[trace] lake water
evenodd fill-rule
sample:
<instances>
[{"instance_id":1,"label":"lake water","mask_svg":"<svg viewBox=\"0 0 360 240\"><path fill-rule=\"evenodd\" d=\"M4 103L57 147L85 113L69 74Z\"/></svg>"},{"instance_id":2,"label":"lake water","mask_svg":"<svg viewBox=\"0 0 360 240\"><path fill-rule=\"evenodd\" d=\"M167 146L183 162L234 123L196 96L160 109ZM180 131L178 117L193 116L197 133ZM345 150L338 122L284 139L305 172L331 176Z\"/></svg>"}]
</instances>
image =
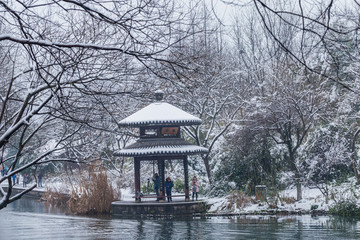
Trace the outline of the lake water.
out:
<instances>
[{"instance_id":1,"label":"lake water","mask_svg":"<svg viewBox=\"0 0 360 240\"><path fill-rule=\"evenodd\" d=\"M335 239L360 239L360 220L337 218L323 216L319 217L303 216L278 217L270 216L223 217L179 219L129 219L90 217L84 217L65 215L61 210L49 207L45 204L32 199L21 199L0 211L0 240L25 239L123 239L129 240L134 239L210 239L218 240L227 239L264 239L268 240L275 239L313 239L317 240L324 239L328 240Z\"/></svg>"}]
</instances>

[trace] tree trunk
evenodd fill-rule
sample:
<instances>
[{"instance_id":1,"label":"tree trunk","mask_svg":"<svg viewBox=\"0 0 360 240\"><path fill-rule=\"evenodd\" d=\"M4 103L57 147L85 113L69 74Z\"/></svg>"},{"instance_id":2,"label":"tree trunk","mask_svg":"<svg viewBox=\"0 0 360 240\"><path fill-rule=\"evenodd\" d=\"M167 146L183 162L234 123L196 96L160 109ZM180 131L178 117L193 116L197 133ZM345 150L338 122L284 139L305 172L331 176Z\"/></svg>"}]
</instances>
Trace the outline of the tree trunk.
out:
<instances>
[{"instance_id":1,"label":"tree trunk","mask_svg":"<svg viewBox=\"0 0 360 240\"><path fill-rule=\"evenodd\" d=\"M360 129L358 129L355 133L353 139L351 149L351 155L350 157L352 162L353 168L357 181L360 182L360 179L358 171L357 166L355 159L355 152L356 148L355 150L357 136L359 135L360 131Z\"/></svg>"},{"instance_id":2,"label":"tree trunk","mask_svg":"<svg viewBox=\"0 0 360 240\"><path fill-rule=\"evenodd\" d=\"M355 154L353 151L351 154L351 159L354 172L355 175L358 182L360 182L360 177L358 172L356 163L355 158Z\"/></svg>"},{"instance_id":3,"label":"tree trunk","mask_svg":"<svg viewBox=\"0 0 360 240\"><path fill-rule=\"evenodd\" d=\"M295 174L296 182L297 198L296 196L297 201L301 200L302 198L302 187L300 179L300 175L297 171Z\"/></svg>"},{"instance_id":4,"label":"tree trunk","mask_svg":"<svg viewBox=\"0 0 360 240\"><path fill-rule=\"evenodd\" d=\"M204 162L207 174L208 180L211 186L212 182L211 177L211 173L209 163L208 156L202 156L203 162Z\"/></svg>"},{"instance_id":5,"label":"tree trunk","mask_svg":"<svg viewBox=\"0 0 360 240\"><path fill-rule=\"evenodd\" d=\"M297 184L297 201L301 200L302 198L302 187L300 182L298 179Z\"/></svg>"},{"instance_id":6,"label":"tree trunk","mask_svg":"<svg viewBox=\"0 0 360 240\"><path fill-rule=\"evenodd\" d=\"M120 169L120 173L123 174L124 165L125 157L122 157Z\"/></svg>"}]
</instances>

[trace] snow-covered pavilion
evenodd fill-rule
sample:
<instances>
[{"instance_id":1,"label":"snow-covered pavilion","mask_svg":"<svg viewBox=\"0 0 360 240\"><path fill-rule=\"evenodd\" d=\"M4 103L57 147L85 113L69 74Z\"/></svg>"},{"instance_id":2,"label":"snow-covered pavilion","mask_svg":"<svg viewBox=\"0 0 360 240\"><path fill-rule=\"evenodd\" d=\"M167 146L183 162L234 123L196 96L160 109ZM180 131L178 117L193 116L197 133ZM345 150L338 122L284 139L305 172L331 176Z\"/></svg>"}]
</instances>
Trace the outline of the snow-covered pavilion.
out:
<instances>
[{"instance_id":1,"label":"snow-covered pavilion","mask_svg":"<svg viewBox=\"0 0 360 240\"><path fill-rule=\"evenodd\" d=\"M147 197L140 195L140 165L142 161L152 161L156 162L159 176L159 199L165 199L165 191L164 187L165 179L165 162L174 159L183 161L185 193L185 201L189 201L189 186L188 163L188 155L201 154L209 152L206 148L191 144L181 137L181 126L197 125L201 124L201 119L190 114L170 104L163 101L163 91L155 91L156 101L119 122L119 127L139 127L140 138L134 143L116 152L115 155L119 156L134 157L135 198L136 202L140 202L142 197Z\"/></svg>"}]
</instances>

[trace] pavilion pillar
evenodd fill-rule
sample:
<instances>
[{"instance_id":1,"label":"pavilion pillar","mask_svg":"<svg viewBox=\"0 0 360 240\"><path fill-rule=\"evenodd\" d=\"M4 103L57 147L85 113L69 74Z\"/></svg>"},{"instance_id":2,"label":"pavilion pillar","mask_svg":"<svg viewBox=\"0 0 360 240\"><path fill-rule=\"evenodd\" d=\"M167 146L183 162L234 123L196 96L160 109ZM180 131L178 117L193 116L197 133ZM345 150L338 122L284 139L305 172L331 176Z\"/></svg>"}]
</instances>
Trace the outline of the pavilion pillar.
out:
<instances>
[{"instance_id":1,"label":"pavilion pillar","mask_svg":"<svg viewBox=\"0 0 360 240\"><path fill-rule=\"evenodd\" d=\"M140 159L136 158L134 158L134 172L135 194L135 200L136 202L140 202L141 201L140 194L141 190L140 189Z\"/></svg>"},{"instance_id":2,"label":"pavilion pillar","mask_svg":"<svg viewBox=\"0 0 360 240\"><path fill-rule=\"evenodd\" d=\"M165 181L165 160L163 158L159 157L158 159L158 163L159 179L159 200L164 200L165 198L165 189L164 185Z\"/></svg>"},{"instance_id":3,"label":"pavilion pillar","mask_svg":"<svg viewBox=\"0 0 360 240\"><path fill-rule=\"evenodd\" d=\"M184 187L185 197L185 201L189 201L190 200L189 191L189 184L188 167L188 159L186 155L185 155L183 159L184 171Z\"/></svg>"}]
</instances>

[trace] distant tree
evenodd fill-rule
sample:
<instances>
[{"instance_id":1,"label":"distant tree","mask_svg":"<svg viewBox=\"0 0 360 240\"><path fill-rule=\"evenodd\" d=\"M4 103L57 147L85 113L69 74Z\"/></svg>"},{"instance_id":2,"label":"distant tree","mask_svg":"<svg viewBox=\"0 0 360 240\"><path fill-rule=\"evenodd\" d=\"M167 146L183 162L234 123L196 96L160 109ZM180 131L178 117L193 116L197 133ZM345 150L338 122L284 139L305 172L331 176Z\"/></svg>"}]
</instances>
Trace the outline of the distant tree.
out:
<instances>
[{"instance_id":1,"label":"distant tree","mask_svg":"<svg viewBox=\"0 0 360 240\"><path fill-rule=\"evenodd\" d=\"M340 176L349 172L351 163L350 158L351 151L350 150L350 139L346 134L347 130L342 126L334 124L328 124L316 128L309 134L301 157L304 161L305 180L308 185L315 186L321 190L327 201L329 198L328 183Z\"/></svg>"},{"instance_id":2,"label":"distant tree","mask_svg":"<svg viewBox=\"0 0 360 240\"><path fill-rule=\"evenodd\" d=\"M282 145L287 149L285 157L288 169L293 171L297 187L297 198L299 201L302 197L301 183L303 180L301 173L301 162L298 156L298 151L300 147L304 142L310 130L319 122L320 118L326 111L327 106L326 101L326 97L321 92L319 88L314 88L314 84L303 83L302 77L290 69L285 68L276 75L272 82L267 82L266 87L262 95L254 97L250 102L247 111L250 112L249 117L249 121L254 121L253 126L258 129L263 129L267 131L275 143Z\"/></svg>"},{"instance_id":3,"label":"distant tree","mask_svg":"<svg viewBox=\"0 0 360 240\"><path fill-rule=\"evenodd\" d=\"M296 4L277 4L279 1L270 1L254 0L252 2L265 28L284 52L288 53L291 58L301 65L308 71L322 76L323 84L332 86L323 90L331 92L333 99L333 105L338 109L336 115L353 133L352 150L352 160L354 172L357 178L360 179L358 172L358 163L356 159L356 140L358 135L358 131L356 119L359 106L359 100L357 96L359 95L359 81L360 73L359 68L360 56L359 31L360 3L356 0L350 0L345 2L336 0L322 1L297 1ZM271 20L275 17L279 22L295 29L298 43L296 48L290 48L286 41L282 40L274 30L275 23ZM239 3L239 1L231 1L234 3ZM343 121L344 116L348 121Z\"/></svg>"},{"instance_id":4,"label":"distant tree","mask_svg":"<svg viewBox=\"0 0 360 240\"><path fill-rule=\"evenodd\" d=\"M218 184L214 185L212 192L217 192L221 189L227 186L227 182L235 182L237 189L250 193L254 193L256 185L262 184L275 189L278 185L278 177L281 169L281 156L276 153L273 149L277 147L266 131L260 130L255 130L251 124L247 125L243 124L241 125L234 125L226 136L222 146L222 153L220 157L220 161L214 171L214 179ZM223 189L227 195L229 189ZM225 183L221 184L224 180Z\"/></svg>"},{"instance_id":5,"label":"distant tree","mask_svg":"<svg viewBox=\"0 0 360 240\"><path fill-rule=\"evenodd\" d=\"M181 70L181 75L179 75L179 82L174 80L168 91L174 93L169 96L169 100L175 102L186 110L201 118L203 122L198 126L193 126L185 128L188 138L195 144L208 148L209 152L207 154L201 155L209 182L212 183L212 168L216 163L212 161L218 153L216 149L216 145L236 120L241 108L241 95L244 90L241 85L241 81L238 75L234 73L235 65L229 49L223 41L224 35L221 26L214 24L213 16L206 5L202 5L196 14L193 8L192 13L198 17L192 20L198 24L193 24L193 29L194 33L201 32L197 38L190 38L178 44L170 56L172 58L181 59L187 67Z\"/></svg>"},{"instance_id":6,"label":"distant tree","mask_svg":"<svg viewBox=\"0 0 360 240\"><path fill-rule=\"evenodd\" d=\"M354 69L354 63L359 62L359 34L358 30L360 25L359 19L360 7L360 3L356 0L350 0L345 2L336 0L322 1L308 1L300 0L295 2L280 0L265 1L261 0L255 0L244 3L238 0L224 1L224 3L236 6L240 9L255 9L265 29L283 52L289 55L290 58L305 68L307 71L318 74L324 77L323 79L330 80L342 86L346 89L351 90L352 85L348 85L345 75L340 72L343 67L338 67L336 74L331 74L323 69L318 68L318 60L325 60L316 58L320 52L324 57L328 56L327 61L334 63L339 63L339 54L334 54L333 49L341 49L341 53L349 66ZM283 38L281 33L277 31L279 25L283 25L294 30L294 34L293 41L289 42L287 38ZM344 65L343 61L340 65Z\"/></svg>"}]
</instances>

